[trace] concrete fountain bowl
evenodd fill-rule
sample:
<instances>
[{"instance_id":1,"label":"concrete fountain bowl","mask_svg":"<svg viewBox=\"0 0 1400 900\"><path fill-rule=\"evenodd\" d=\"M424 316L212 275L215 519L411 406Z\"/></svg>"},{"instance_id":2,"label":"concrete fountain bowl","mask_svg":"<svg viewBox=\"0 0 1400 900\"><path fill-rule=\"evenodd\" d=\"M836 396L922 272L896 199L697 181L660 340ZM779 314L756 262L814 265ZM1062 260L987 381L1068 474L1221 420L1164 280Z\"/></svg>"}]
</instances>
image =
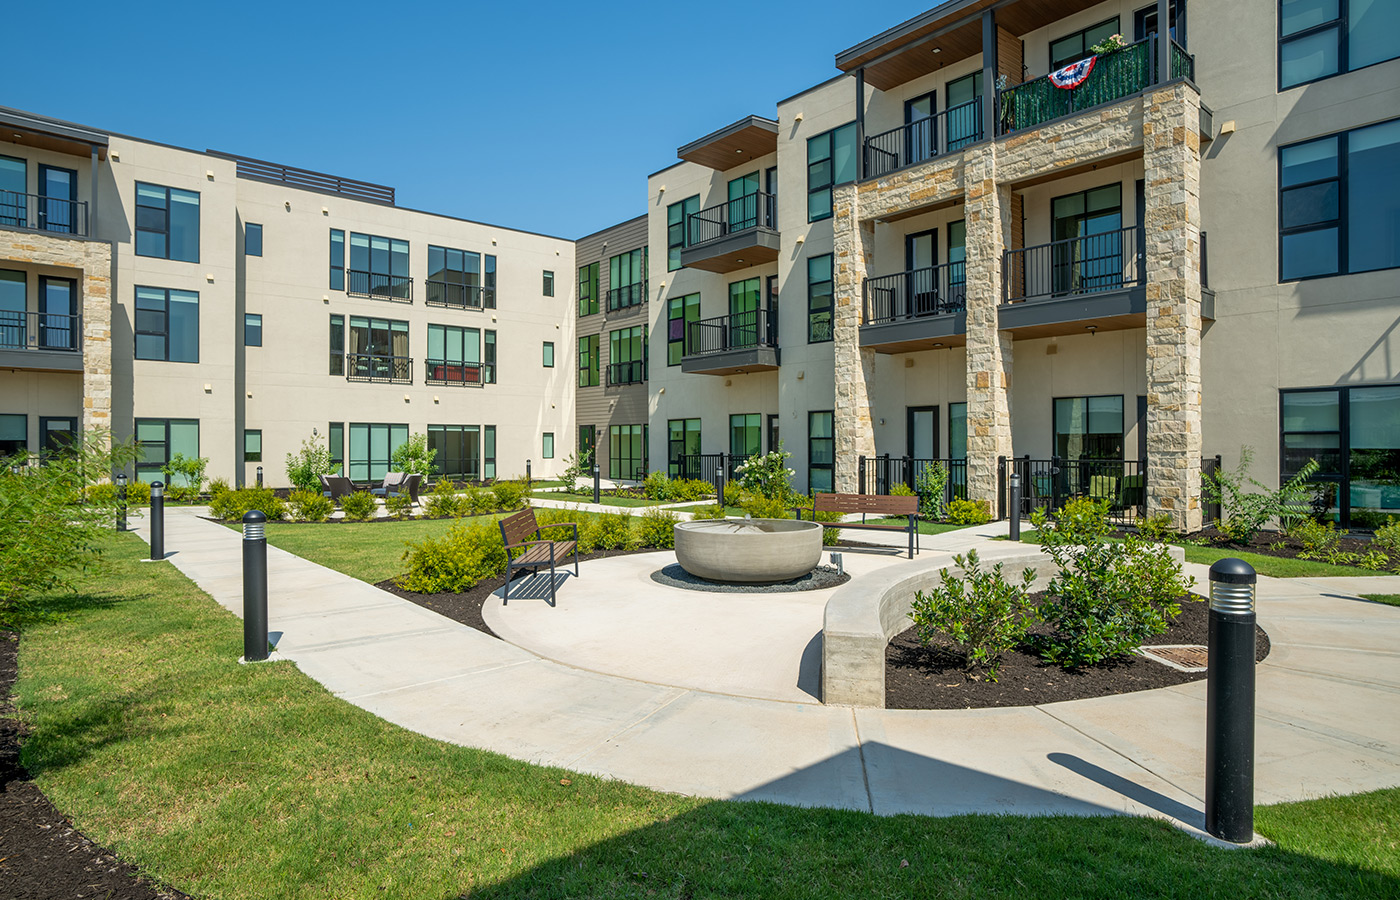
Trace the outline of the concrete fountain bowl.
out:
<instances>
[{"instance_id":1,"label":"concrete fountain bowl","mask_svg":"<svg viewBox=\"0 0 1400 900\"><path fill-rule=\"evenodd\" d=\"M723 519L681 522L674 526L675 550L678 562L691 575L712 581L734 583L773 583L787 581L807 574L819 564L822 547L822 524L815 522L781 519Z\"/></svg>"}]
</instances>

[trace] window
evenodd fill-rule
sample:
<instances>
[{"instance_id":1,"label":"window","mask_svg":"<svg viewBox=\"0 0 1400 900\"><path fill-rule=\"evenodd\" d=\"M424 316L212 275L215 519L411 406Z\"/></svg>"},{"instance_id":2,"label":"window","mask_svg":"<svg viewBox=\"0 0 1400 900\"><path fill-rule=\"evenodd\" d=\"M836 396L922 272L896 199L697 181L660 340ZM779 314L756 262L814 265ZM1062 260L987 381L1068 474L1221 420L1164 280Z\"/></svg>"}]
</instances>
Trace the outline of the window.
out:
<instances>
[{"instance_id":1,"label":"window","mask_svg":"<svg viewBox=\"0 0 1400 900\"><path fill-rule=\"evenodd\" d=\"M554 434L549 432L544 432L542 438L542 457L545 459L553 459L555 450L554 443Z\"/></svg>"},{"instance_id":2,"label":"window","mask_svg":"<svg viewBox=\"0 0 1400 900\"><path fill-rule=\"evenodd\" d=\"M481 258L479 253L430 245L428 249L428 273L425 285L427 305L460 308L481 308L483 304L482 291Z\"/></svg>"},{"instance_id":3,"label":"window","mask_svg":"<svg viewBox=\"0 0 1400 900\"><path fill-rule=\"evenodd\" d=\"M608 310L615 310L639 305L645 298L647 278L647 248L640 248L610 258L610 289L608 293Z\"/></svg>"},{"instance_id":4,"label":"window","mask_svg":"<svg viewBox=\"0 0 1400 900\"><path fill-rule=\"evenodd\" d=\"M667 271L674 271L682 268L681 253L686 245L687 217L699 211L701 198L697 195L667 206Z\"/></svg>"},{"instance_id":5,"label":"window","mask_svg":"<svg viewBox=\"0 0 1400 900\"><path fill-rule=\"evenodd\" d=\"M700 473L697 468L688 467L682 472L681 456L698 456L701 452L701 420L697 418L668 420L668 474L671 478L690 477L699 477Z\"/></svg>"},{"instance_id":6,"label":"window","mask_svg":"<svg viewBox=\"0 0 1400 900\"><path fill-rule=\"evenodd\" d=\"M245 429L244 434L244 445L243 458L244 462L262 462L262 430Z\"/></svg>"},{"instance_id":7,"label":"window","mask_svg":"<svg viewBox=\"0 0 1400 900\"><path fill-rule=\"evenodd\" d=\"M542 363L544 367L554 367L554 352L555 346L553 342L544 342L542 351L543 355Z\"/></svg>"},{"instance_id":8,"label":"window","mask_svg":"<svg viewBox=\"0 0 1400 900\"><path fill-rule=\"evenodd\" d=\"M392 452L408 440L408 424L352 423L350 424L349 477L355 482L381 481L390 469Z\"/></svg>"},{"instance_id":9,"label":"window","mask_svg":"<svg viewBox=\"0 0 1400 900\"><path fill-rule=\"evenodd\" d=\"M137 359L182 362L199 362L199 313L198 294L194 292L137 286L136 290L135 333L135 355Z\"/></svg>"},{"instance_id":10,"label":"window","mask_svg":"<svg viewBox=\"0 0 1400 900\"><path fill-rule=\"evenodd\" d=\"M247 223L245 227L245 256L261 257L263 253L263 232L261 224Z\"/></svg>"},{"instance_id":11,"label":"window","mask_svg":"<svg viewBox=\"0 0 1400 900\"><path fill-rule=\"evenodd\" d=\"M679 365L685 353L685 343L687 339L689 324L700 320L700 293L670 298L668 304L667 361L668 366Z\"/></svg>"},{"instance_id":12,"label":"window","mask_svg":"<svg viewBox=\"0 0 1400 900\"><path fill-rule=\"evenodd\" d=\"M190 262L199 262L199 213L200 195L195 192L136 182L136 255Z\"/></svg>"},{"instance_id":13,"label":"window","mask_svg":"<svg viewBox=\"0 0 1400 900\"><path fill-rule=\"evenodd\" d=\"M6 458L28 450L27 437L27 414L0 414L0 458Z\"/></svg>"},{"instance_id":14,"label":"window","mask_svg":"<svg viewBox=\"0 0 1400 900\"><path fill-rule=\"evenodd\" d=\"M27 275L24 271L0 269L0 348L11 349L23 349L27 347Z\"/></svg>"},{"instance_id":15,"label":"window","mask_svg":"<svg viewBox=\"0 0 1400 900\"><path fill-rule=\"evenodd\" d=\"M1378 385L1360 387L1281 391L1280 481L1290 478L1311 458L1318 462L1319 470L1313 481L1337 485L1330 506L1342 526L1376 527L1400 511L1400 487L1396 486L1395 472L1400 471L1400 385Z\"/></svg>"},{"instance_id":16,"label":"window","mask_svg":"<svg viewBox=\"0 0 1400 900\"><path fill-rule=\"evenodd\" d=\"M245 314L244 331L244 345L250 347L262 347L262 314Z\"/></svg>"},{"instance_id":17,"label":"window","mask_svg":"<svg viewBox=\"0 0 1400 900\"><path fill-rule=\"evenodd\" d=\"M483 307L490 309L496 308L497 272L497 261L495 255L486 255L484 264L483 301Z\"/></svg>"},{"instance_id":18,"label":"window","mask_svg":"<svg viewBox=\"0 0 1400 900\"><path fill-rule=\"evenodd\" d=\"M609 335L610 361L608 367L608 383L611 385L640 383L646 380L646 327L639 325L628 328L614 330Z\"/></svg>"},{"instance_id":19,"label":"window","mask_svg":"<svg viewBox=\"0 0 1400 900\"><path fill-rule=\"evenodd\" d=\"M1053 411L1055 444L1053 453L1064 460L1097 459L1122 459L1124 451L1123 430L1123 399L1121 395L1054 399Z\"/></svg>"},{"instance_id":20,"label":"window","mask_svg":"<svg viewBox=\"0 0 1400 900\"><path fill-rule=\"evenodd\" d=\"M981 137L981 123L980 108L972 103L983 96L982 72L980 70L965 76L948 82L946 86L946 111L947 147L949 152L960 149Z\"/></svg>"},{"instance_id":21,"label":"window","mask_svg":"<svg viewBox=\"0 0 1400 900\"><path fill-rule=\"evenodd\" d=\"M609 478L613 480L639 480L644 477L646 468L646 425L612 425L609 430Z\"/></svg>"},{"instance_id":22,"label":"window","mask_svg":"<svg viewBox=\"0 0 1400 900\"><path fill-rule=\"evenodd\" d=\"M834 488L834 414L831 410L819 412L809 412L808 445L809 493L822 492L832 492Z\"/></svg>"},{"instance_id":23,"label":"window","mask_svg":"<svg viewBox=\"0 0 1400 900\"><path fill-rule=\"evenodd\" d=\"M596 425L584 425L579 427L577 460L581 465L585 463L592 465L593 455L596 449Z\"/></svg>"},{"instance_id":24,"label":"window","mask_svg":"<svg viewBox=\"0 0 1400 900\"><path fill-rule=\"evenodd\" d=\"M494 479L496 475L496 425L485 425L483 429L483 452L482 479Z\"/></svg>"},{"instance_id":25,"label":"window","mask_svg":"<svg viewBox=\"0 0 1400 900\"><path fill-rule=\"evenodd\" d=\"M1361 68L1400 56L1400 45L1394 38L1400 30L1400 5L1384 0L1280 0L1279 86L1284 89Z\"/></svg>"},{"instance_id":26,"label":"window","mask_svg":"<svg viewBox=\"0 0 1400 900\"><path fill-rule=\"evenodd\" d=\"M1400 118L1359 129L1280 148L1280 281L1284 281L1400 267Z\"/></svg>"},{"instance_id":27,"label":"window","mask_svg":"<svg viewBox=\"0 0 1400 900\"><path fill-rule=\"evenodd\" d=\"M430 425L427 433L429 449L437 451L434 457L434 472L439 476L457 479L481 480L481 427L474 425Z\"/></svg>"},{"instance_id":28,"label":"window","mask_svg":"<svg viewBox=\"0 0 1400 900\"><path fill-rule=\"evenodd\" d=\"M543 275L543 297L554 297L554 272L548 270L544 270Z\"/></svg>"},{"instance_id":29,"label":"window","mask_svg":"<svg viewBox=\"0 0 1400 900\"><path fill-rule=\"evenodd\" d=\"M39 416L40 459L51 458L58 454L72 449L78 432L78 420L74 417L55 417Z\"/></svg>"},{"instance_id":30,"label":"window","mask_svg":"<svg viewBox=\"0 0 1400 900\"><path fill-rule=\"evenodd\" d=\"M137 480L149 483L166 480L163 468L175 454L180 453L187 457L199 457L199 421L195 419L160 419L138 418L135 422L135 438L139 445L139 455L135 466Z\"/></svg>"},{"instance_id":31,"label":"window","mask_svg":"<svg viewBox=\"0 0 1400 900\"><path fill-rule=\"evenodd\" d=\"M949 403L948 412L948 430L949 436L948 455L950 459L967 459L967 403Z\"/></svg>"},{"instance_id":32,"label":"window","mask_svg":"<svg viewBox=\"0 0 1400 900\"><path fill-rule=\"evenodd\" d=\"M599 311L599 263L595 262L579 268L578 281L578 313L579 317L595 314Z\"/></svg>"},{"instance_id":33,"label":"window","mask_svg":"<svg viewBox=\"0 0 1400 900\"><path fill-rule=\"evenodd\" d=\"M411 300L412 280L409 276L410 245L408 241L352 232L350 236L350 265L348 270L347 293L380 299L399 300Z\"/></svg>"},{"instance_id":34,"label":"window","mask_svg":"<svg viewBox=\"0 0 1400 900\"><path fill-rule=\"evenodd\" d=\"M496 330L486 330L483 335L483 382L487 384L493 384L497 383L496 354Z\"/></svg>"},{"instance_id":35,"label":"window","mask_svg":"<svg viewBox=\"0 0 1400 900\"><path fill-rule=\"evenodd\" d=\"M429 324L426 367L426 382L432 384L455 384L460 385L485 383L483 368L481 333L479 329L445 325Z\"/></svg>"},{"instance_id":36,"label":"window","mask_svg":"<svg viewBox=\"0 0 1400 900\"><path fill-rule=\"evenodd\" d=\"M578 387L584 387L599 386L599 334L578 337Z\"/></svg>"},{"instance_id":37,"label":"window","mask_svg":"<svg viewBox=\"0 0 1400 900\"><path fill-rule=\"evenodd\" d=\"M737 464L753 456L762 454L761 437L761 416L757 414L738 414L730 416L730 455L734 457Z\"/></svg>"},{"instance_id":38,"label":"window","mask_svg":"<svg viewBox=\"0 0 1400 900\"><path fill-rule=\"evenodd\" d=\"M328 448L331 462L335 468L335 473L344 472L344 422L330 422L328 428Z\"/></svg>"},{"instance_id":39,"label":"window","mask_svg":"<svg viewBox=\"0 0 1400 900\"><path fill-rule=\"evenodd\" d=\"M761 294L761 278L753 278L729 284L729 311L730 317L726 349L736 349L767 345L766 334L762 328L763 322L759 309Z\"/></svg>"},{"instance_id":40,"label":"window","mask_svg":"<svg viewBox=\"0 0 1400 900\"><path fill-rule=\"evenodd\" d=\"M345 290L345 235L343 230L331 229L329 247L330 251L329 260L329 285L331 290Z\"/></svg>"},{"instance_id":41,"label":"window","mask_svg":"<svg viewBox=\"0 0 1400 900\"><path fill-rule=\"evenodd\" d=\"M345 347L344 316L333 313L330 317L329 326L329 374L340 376L345 374Z\"/></svg>"},{"instance_id":42,"label":"window","mask_svg":"<svg viewBox=\"0 0 1400 900\"><path fill-rule=\"evenodd\" d=\"M809 343L832 341L833 337L833 273L832 264L833 258L830 253L808 258L808 307Z\"/></svg>"},{"instance_id":43,"label":"window","mask_svg":"<svg viewBox=\"0 0 1400 900\"><path fill-rule=\"evenodd\" d=\"M829 218L832 214L832 188L836 185L854 181L857 173L856 123L852 122L809 139L807 145L808 179L808 222Z\"/></svg>"},{"instance_id":44,"label":"window","mask_svg":"<svg viewBox=\"0 0 1400 900\"><path fill-rule=\"evenodd\" d=\"M407 321L351 316L349 322L345 375L348 380L401 383L411 383L412 377L409 353L409 327Z\"/></svg>"},{"instance_id":45,"label":"window","mask_svg":"<svg viewBox=\"0 0 1400 900\"><path fill-rule=\"evenodd\" d=\"M1121 184L1115 183L1052 199L1052 231L1054 242L1051 255L1052 290L1056 294L1086 293L1119 288L1124 284L1124 260L1130 251L1123 247L1121 203ZM1037 279L1033 276L1029 279L1033 284Z\"/></svg>"},{"instance_id":46,"label":"window","mask_svg":"<svg viewBox=\"0 0 1400 900\"><path fill-rule=\"evenodd\" d=\"M27 162L23 159L0 155L0 225L28 227L27 188Z\"/></svg>"},{"instance_id":47,"label":"window","mask_svg":"<svg viewBox=\"0 0 1400 900\"><path fill-rule=\"evenodd\" d=\"M1120 32L1119 20L1116 16L1095 25L1050 42L1051 70L1053 71L1092 55L1091 47Z\"/></svg>"}]
</instances>

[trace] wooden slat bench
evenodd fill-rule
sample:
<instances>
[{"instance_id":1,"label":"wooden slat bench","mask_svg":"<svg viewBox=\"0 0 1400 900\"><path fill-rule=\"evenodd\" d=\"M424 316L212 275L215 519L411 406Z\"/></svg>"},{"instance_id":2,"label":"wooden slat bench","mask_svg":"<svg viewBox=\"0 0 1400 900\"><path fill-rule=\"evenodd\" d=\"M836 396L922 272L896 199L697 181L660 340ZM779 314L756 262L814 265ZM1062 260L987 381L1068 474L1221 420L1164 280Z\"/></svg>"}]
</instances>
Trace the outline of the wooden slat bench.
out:
<instances>
[{"instance_id":1,"label":"wooden slat bench","mask_svg":"<svg viewBox=\"0 0 1400 900\"><path fill-rule=\"evenodd\" d=\"M533 507L498 520L507 554L507 575L503 604L508 602L510 584L514 568L523 568L538 572L544 565L550 568L550 606L556 606L554 577L556 562L562 563L572 553L575 570L575 577L579 576L578 561L578 532L576 523L558 523L543 527L548 528L571 527L573 531L573 540L553 540L543 539L542 529L537 523ZM512 559L510 551L524 548L524 552ZM534 540L529 540L533 536L539 536Z\"/></svg>"},{"instance_id":2,"label":"wooden slat bench","mask_svg":"<svg viewBox=\"0 0 1400 900\"><path fill-rule=\"evenodd\" d=\"M883 531L908 532L908 557L912 559L917 549L918 497L856 494L816 493L813 497L813 506L810 510L814 521L816 512L833 512L845 514L861 514L861 522L841 522L821 523L828 528L862 529ZM866 514L884 517L906 516L909 520L905 526L895 525L866 524L865 519ZM796 511L798 519L802 518L803 509L799 507Z\"/></svg>"}]
</instances>

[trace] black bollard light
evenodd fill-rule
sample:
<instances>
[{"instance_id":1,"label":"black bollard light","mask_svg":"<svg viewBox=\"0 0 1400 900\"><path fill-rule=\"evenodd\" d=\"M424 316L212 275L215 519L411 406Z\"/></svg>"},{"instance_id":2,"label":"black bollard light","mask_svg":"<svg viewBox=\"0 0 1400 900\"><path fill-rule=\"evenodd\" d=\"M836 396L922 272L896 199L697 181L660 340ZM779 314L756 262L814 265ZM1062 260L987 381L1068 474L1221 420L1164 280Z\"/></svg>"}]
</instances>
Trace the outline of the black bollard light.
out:
<instances>
[{"instance_id":1,"label":"black bollard light","mask_svg":"<svg viewBox=\"0 0 1400 900\"><path fill-rule=\"evenodd\" d=\"M531 460L527 458L526 465L527 494L530 492L532 484L532 477Z\"/></svg>"},{"instance_id":2,"label":"black bollard light","mask_svg":"<svg viewBox=\"0 0 1400 900\"><path fill-rule=\"evenodd\" d=\"M266 515L260 511L252 509L242 517L243 530L244 660L249 662L266 660L268 656L267 588L267 545L265 533Z\"/></svg>"},{"instance_id":3,"label":"black bollard light","mask_svg":"<svg viewBox=\"0 0 1400 900\"><path fill-rule=\"evenodd\" d=\"M151 560L155 561L164 560L164 486L162 482L156 481L151 484L150 514L151 516L150 539Z\"/></svg>"},{"instance_id":4,"label":"black bollard light","mask_svg":"<svg viewBox=\"0 0 1400 900\"><path fill-rule=\"evenodd\" d=\"M1223 558L1210 567L1210 605L1209 612L1205 816L1206 832L1222 840L1241 844L1253 841L1253 807L1256 614L1255 610L1256 572L1249 564L1237 558Z\"/></svg>"},{"instance_id":5,"label":"black bollard light","mask_svg":"<svg viewBox=\"0 0 1400 900\"><path fill-rule=\"evenodd\" d=\"M263 468L260 464L256 469L256 483L258 488L263 488Z\"/></svg>"},{"instance_id":6,"label":"black bollard light","mask_svg":"<svg viewBox=\"0 0 1400 900\"><path fill-rule=\"evenodd\" d=\"M594 464L593 471L593 504L600 504L600 467Z\"/></svg>"},{"instance_id":7,"label":"black bollard light","mask_svg":"<svg viewBox=\"0 0 1400 900\"><path fill-rule=\"evenodd\" d=\"M127 504L128 500L127 479L125 473L117 475L118 502L117 519L117 532L123 532L127 531Z\"/></svg>"},{"instance_id":8,"label":"black bollard light","mask_svg":"<svg viewBox=\"0 0 1400 900\"><path fill-rule=\"evenodd\" d=\"M1010 514L1009 539L1016 542L1020 541L1021 523L1021 487L1019 474L1013 472L1010 477Z\"/></svg>"}]
</instances>

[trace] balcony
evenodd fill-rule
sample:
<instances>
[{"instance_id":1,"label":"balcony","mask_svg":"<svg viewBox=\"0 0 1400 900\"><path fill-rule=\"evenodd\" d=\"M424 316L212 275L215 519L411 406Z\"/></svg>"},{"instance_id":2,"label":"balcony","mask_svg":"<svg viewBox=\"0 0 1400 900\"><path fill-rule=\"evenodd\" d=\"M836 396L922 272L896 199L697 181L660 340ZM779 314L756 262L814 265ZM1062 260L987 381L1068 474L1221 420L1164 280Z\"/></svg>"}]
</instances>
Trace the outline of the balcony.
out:
<instances>
[{"instance_id":1,"label":"balcony","mask_svg":"<svg viewBox=\"0 0 1400 900\"><path fill-rule=\"evenodd\" d=\"M959 261L863 280L863 323L860 329L860 345L884 353L901 353L966 343L966 286L965 263Z\"/></svg>"},{"instance_id":2,"label":"balcony","mask_svg":"<svg viewBox=\"0 0 1400 900\"><path fill-rule=\"evenodd\" d=\"M999 311L1000 328L1014 332L1019 339L1145 327L1146 321L1144 246L1139 228L1128 228L1005 251L1003 261L1004 302Z\"/></svg>"},{"instance_id":3,"label":"balcony","mask_svg":"<svg viewBox=\"0 0 1400 900\"><path fill-rule=\"evenodd\" d=\"M345 377L347 381L379 383L412 384L412 358L406 357L372 354L345 354Z\"/></svg>"},{"instance_id":4,"label":"balcony","mask_svg":"<svg viewBox=\"0 0 1400 900\"><path fill-rule=\"evenodd\" d=\"M647 374L645 361L630 361L608 364L607 369L607 385L616 386L645 383Z\"/></svg>"},{"instance_id":5,"label":"balcony","mask_svg":"<svg viewBox=\"0 0 1400 900\"><path fill-rule=\"evenodd\" d=\"M78 201L0 190L0 226L31 231L87 237L89 233L88 205L86 201Z\"/></svg>"},{"instance_id":6,"label":"balcony","mask_svg":"<svg viewBox=\"0 0 1400 900\"><path fill-rule=\"evenodd\" d=\"M484 289L480 286L429 279L425 281L425 305L435 307L463 309L482 309Z\"/></svg>"},{"instance_id":7,"label":"balcony","mask_svg":"<svg viewBox=\"0 0 1400 900\"><path fill-rule=\"evenodd\" d=\"M753 310L689 323L681 366L684 373L719 375L741 374L778 369L779 351L777 341L777 320L766 310Z\"/></svg>"},{"instance_id":8,"label":"balcony","mask_svg":"<svg viewBox=\"0 0 1400 900\"><path fill-rule=\"evenodd\" d=\"M368 297L378 300L411 303L413 282L412 277L350 269L346 269L346 291L348 295Z\"/></svg>"},{"instance_id":9,"label":"balcony","mask_svg":"<svg viewBox=\"0 0 1400 900\"><path fill-rule=\"evenodd\" d=\"M931 117L920 120L865 138L865 175L866 179L877 178L897 170L955 152L983 138L981 97L944 110Z\"/></svg>"},{"instance_id":10,"label":"balcony","mask_svg":"<svg viewBox=\"0 0 1400 900\"><path fill-rule=\"evenodd\" d=\"M451 386L480 386L484 383L483 368L480 364L428 359L425 363L425 371L424 376L425 384Z\"/></svg>"},{"instance_id":11,"label":"balcony","mask_svg":"<svg viewBox=\"0 0 1400 900\"><path fill-rule=\"evenodd\" d=\"M611 289L607 293L607 311L615 311L641 305L646 300L648 289L648 282L644 281Z\"/></svg>"},{"instance_id":12,"label":"balcony","mask_svg":"<svg viewBox=\"0 0 1400 900\"><path fill-rule=\"evenodd\" d=\"M81 372L83 368L82 339L82 317L78 315L55 314L15 311L0 311L0 368L11 368L37 371Z\"/></svg>"},{"instance_id":13,"label":"balcony","mask_svg":"<svg viewBox=\"0 0 1400 900\"><path fill-rule=\"evenodd\" d=\"M686 222L686 246L681 252L681 262L683 266L719 273L726 273L777 260L779 248L776 197L771 194L759 192L733 199L690 215Z\"/></svg>"}]
</instances>

